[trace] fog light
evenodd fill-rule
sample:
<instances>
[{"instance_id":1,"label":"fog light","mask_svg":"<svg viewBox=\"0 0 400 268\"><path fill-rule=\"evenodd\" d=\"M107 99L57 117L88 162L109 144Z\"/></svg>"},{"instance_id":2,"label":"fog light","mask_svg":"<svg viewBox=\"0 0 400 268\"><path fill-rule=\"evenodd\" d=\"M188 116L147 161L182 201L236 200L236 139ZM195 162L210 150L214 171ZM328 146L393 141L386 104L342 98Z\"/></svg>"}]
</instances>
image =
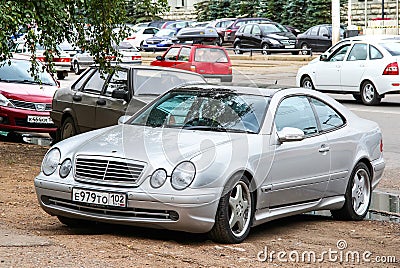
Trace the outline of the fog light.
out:
<instances>
[{"instance_id":1,"label":"fog light","mask_svg":"<svg viewBox=\"0 0 400 268\"><path fill-rule=\"evenodd\" d=\"M174 211L170 211L169 214L170 219L174 221L177 221L179 219L179 215L178 213Z\"/></svg>"}]
</instances>

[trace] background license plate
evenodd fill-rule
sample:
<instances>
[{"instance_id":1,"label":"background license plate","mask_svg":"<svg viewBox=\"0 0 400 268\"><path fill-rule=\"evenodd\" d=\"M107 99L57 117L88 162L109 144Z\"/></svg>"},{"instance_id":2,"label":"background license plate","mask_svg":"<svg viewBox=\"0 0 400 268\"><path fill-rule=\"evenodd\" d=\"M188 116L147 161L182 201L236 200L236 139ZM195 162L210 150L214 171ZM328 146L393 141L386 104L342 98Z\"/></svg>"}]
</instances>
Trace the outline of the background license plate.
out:
<instances>
[{"instance_id":1,"label":"background license plate","mask_svg":"<svg viewBox=\"0 0 400 268\"><path fill-rule=\"evenodd\" d=\"M27 122L30 123L48 124L53 124L53 122L51 118L50 117L38 116L28 116L27 118Z\"/></svg>"},{"instance_id":2,"label":"background license plate","mask_svg":"<svg viewBox=\"0 0 400 268\"><path fill-rule=\"evenodd\" d=\"M72 201L82 202L84 203L100 205L104 205L120 207L126 207L126 194L108 192L94 191L90 190L76 189L74 188L72 191Z\"/></svg>"}]
</instances>

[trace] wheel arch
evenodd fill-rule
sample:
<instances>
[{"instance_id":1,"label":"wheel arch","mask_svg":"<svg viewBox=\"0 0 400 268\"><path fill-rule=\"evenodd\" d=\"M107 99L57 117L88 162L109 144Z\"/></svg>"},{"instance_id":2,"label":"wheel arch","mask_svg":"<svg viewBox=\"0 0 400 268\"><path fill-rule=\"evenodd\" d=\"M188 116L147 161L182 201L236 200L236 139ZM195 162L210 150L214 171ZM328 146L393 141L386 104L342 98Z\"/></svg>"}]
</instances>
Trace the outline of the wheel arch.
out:
<instances>
[{"instance_id":1,"label":"wheel arch","mask_svg":"<svg viewBox=\"0 0 400 268\"><path fill-rule=\"evenodd\" d=\"M364 84L364 83L368 82L372 83L375 88L376 92L377 92L379 97L381 97L385 94L380 94L377 87L375 82L372 80L374 79L372 79L368 77L369 78L365 78L360 82L359 87L359 91L358 91L361 95L362 93L362 88Z\"/></svg>"},{"instance_id":2,"label":"wheel arch","mask_svg":"<svg viewBox=\"0 0 400 268\"><path fill-rule=\"evenodd\" d=\"M353 170L355 166L359 163L364 163L367 167L370 174L370 180L372 184L372 180L374 176L374 175L373 171L374 173L373 167L371 163L368 158L364 157L361 158L357 161L353 167Z\"/></svg>"},{"instance_id":3,"label":"wheel arch","mask_svg":"<svg viewBox=\"0 0 400 268\"><path fill-rule=\"evenodd\" d=\"M60 127L62 127L63 124L66 119L66 118L71 117L74 123L75 128L77 132L77 133L81 133L81 132L77 123L77 121L73 111L70 109L65 109L63 112L61 119Z\"/></svg>"},{"instance_id":4,"label":"wheel arch","mask_svg":"<svg viewBox=\"0 0 400 268\"><path fill-rule=\"evenodd\" d=\"M299 81L299 85L297 86L301 87L302 81L307 77L309 77L311 81L315 88L315 83L313 77L306 73L303 73L300 77Z\"/></svg>"}]
</instances>

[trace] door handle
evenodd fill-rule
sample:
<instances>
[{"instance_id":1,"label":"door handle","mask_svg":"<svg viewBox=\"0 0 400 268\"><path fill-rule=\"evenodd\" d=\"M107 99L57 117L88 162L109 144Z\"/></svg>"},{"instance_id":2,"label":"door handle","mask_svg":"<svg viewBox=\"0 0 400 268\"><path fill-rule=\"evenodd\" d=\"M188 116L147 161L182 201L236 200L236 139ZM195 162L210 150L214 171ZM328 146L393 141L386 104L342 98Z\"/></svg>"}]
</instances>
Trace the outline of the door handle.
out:
<instances>
[{"instance_id":1,"label":"door handle","mask_svg":"<svg viewBox=\"0 0 400 268\"><path fill-rule=\"evenodd\" d=\"M99 99L95 102L99 105L105 105L106 104L106 100L102 99Z\"/></svg>"},{"instance_id":2,"label":"door handle","mask_svg":"<svg viewBox=\"0 0 400 268\"><path fill-rule=\"evenodd\" d=\"M329 151L330 151L330 147L324 144L322 145L321 146L321 147L318 151L321 153L325 153Z\"/></svg>"},{"instance_id":3,"label":"door handle","mask_svg":"<svg viewBox=\"0 0 400 268\"><path fill-rule=\"evenodd\" d=\"M73 98L74 101L81 101L82 99L83 98L79 95L74 95Z\"/></svg>"}]
</instances>

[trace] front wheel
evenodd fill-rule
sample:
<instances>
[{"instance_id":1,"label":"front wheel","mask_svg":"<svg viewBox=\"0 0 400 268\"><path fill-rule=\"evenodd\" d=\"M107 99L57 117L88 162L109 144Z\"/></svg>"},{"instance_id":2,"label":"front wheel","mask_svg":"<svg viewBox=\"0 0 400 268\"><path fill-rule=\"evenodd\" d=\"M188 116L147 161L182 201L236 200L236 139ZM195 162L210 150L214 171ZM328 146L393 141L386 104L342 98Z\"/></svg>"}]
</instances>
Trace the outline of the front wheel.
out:
<instances>
[{"instance_id":1,"label":"front wheel","mask_svg":"<svg viewBox=\"0 0 400 268\"><path fill-rule=\"evenodd\" d=\"M265 43L265 44L262 45L262 53L263 55L267 55L271 54L270 51L267 51L271 48L270 47L269 45Z\"/></svg>"},{"instance_id":2,"label":"front wheel","mask_svg":"<svg viewBox=\"0 0 400 268\"><path fill-rule=\"evenodd\" d=\"M381 102L381 98L377 92L375 87L372 82L368 81L367 81L363 83L361 89L361 98L364 104L367 105L376 105L380 103Z\"/></svg>"},{"instance_id":3,"label":"front wheel","mask_svg":"<svg viewBox=\"0 0 400 268\"><path fill-rule=\"evenodd\" d=\"M365 163L360 162L354 168L350 177L345 194L345 201L344 206L340 209L331 211L332 216L336 219L343 220L362 220L367 213L371 200L371 177L370 172L368 168Z\"/></svg>"},{"instance_id":4,"label":"front wheel","mask_svg":"<svg viewBox=\"0 0 400 268\"><path fill-rule=\"evenodd\" d=\"M240 243L248 236L252 223L253 213L254 215L253 195L250 191L249 187L250 183L247 177L243 176L233 184L229 184L225 187L224 192L225 194L221 197L215 219L215 223L209 234L212 240L222 243Z\"/></svg>"},{"instance_id":5,"label":"front wheel","mask_svg":"<svg viewBox=\"0 0 400 268\"><path fill-rule=\"evenodd\" d=\"M308 76L304 77L301 81L300 86L304 88L311 89L315 89L312 82L311 78Z\"/></svg>"},{"instance_id":6,"label":"front wheel","mask_svg":"<svg viewBox=\"0 0 400 268\"><path fill-rule=\"evenodd\" d=\"M65 79L65 74L62 72L57 72L57 79L61 80Z\"/></svg>"}]
</instances>

